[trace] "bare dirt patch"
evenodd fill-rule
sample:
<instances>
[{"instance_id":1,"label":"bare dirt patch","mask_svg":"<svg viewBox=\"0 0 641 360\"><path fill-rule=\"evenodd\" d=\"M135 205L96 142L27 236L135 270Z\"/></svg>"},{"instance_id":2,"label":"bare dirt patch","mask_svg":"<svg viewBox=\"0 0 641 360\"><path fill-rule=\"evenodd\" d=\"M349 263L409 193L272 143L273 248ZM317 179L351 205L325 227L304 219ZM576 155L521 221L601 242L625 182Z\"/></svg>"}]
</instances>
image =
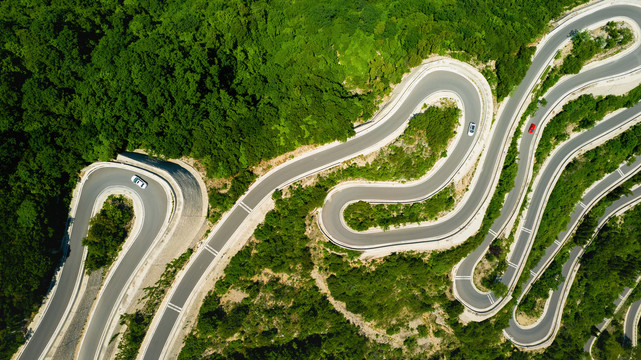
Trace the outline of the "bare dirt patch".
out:
<instances>
[{"instance_id":1,"label":"bare dirt patch","mask_svg":"<svg viewBox=\"0 0 641 360\"><path fill-rule=\"evenodd\" d=\"M243 299L249 296L248 294L244 292L237 289L231 288L222 296L220 300L222 304L231 307L235 304L236 304L240 303Z\"/></svg>"},{"instance_id":2,"label":"bare dirt patch","mask_svg":"<svg viewBox=\"0 0 641 360\"><path fill-rule=\"evenodd\" d=\"M536 315L532 316L528 315L521 311L517 310L516 313L516 322L522 326L527 326L531 325L535 323L539 320L541 314L542 314L545 303L545 300L539 298L535 307Z\"/></svg>"},{"instance_id":3,"label":"bare dirt patch","mask_svg":"<svg viewBox=\"0 0 641 360\"><path fill-rule=\"evenodd\" d=\"M485 256L481 258L481 259L477 265L474 270L473 278L475 286L480 290L486 293L491 290L482 285L482 280L491 274L496 264L495 262L491 262L487 260Z\"/></svg>"},{"instance_id":4,"label":"bare dirt patch","mask_svg":"<svg viewBox=\"0 0 641 360\"><path fill-rule=\"evenodd\" d=\"M461 180L455 183L454 185L455 199L457 205L458 202L468 190L469 185L470 185L475 173L476 173L477 167L480 160L480 155L473 167L463 176Z\"/></svg>"},{"instance_id":5,"label":"bare dirt patch","mask_svg":"<svg viewBox=\"0 0 641 360\"><path fill-rule=\"evenodd\" d=\"M264 160L260 162L256 165L250 168L251 171L259 177L265 174L273 168L282 164L289 160L299 156L307 152L312 151L316 149L322 145L304 145L299 147L294 150L276 157L268 160Z\"/></svg>"}]
</instances>

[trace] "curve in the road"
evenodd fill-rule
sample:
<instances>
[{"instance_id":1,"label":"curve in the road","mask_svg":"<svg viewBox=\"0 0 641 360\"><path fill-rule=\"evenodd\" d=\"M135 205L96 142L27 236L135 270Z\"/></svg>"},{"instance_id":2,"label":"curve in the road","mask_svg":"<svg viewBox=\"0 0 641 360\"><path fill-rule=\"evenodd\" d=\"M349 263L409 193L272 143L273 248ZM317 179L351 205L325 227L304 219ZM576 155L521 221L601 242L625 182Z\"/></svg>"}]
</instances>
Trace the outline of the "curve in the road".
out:
<instances>
[{"instance_id":1,"label":"curve in the road","mask_svg":"<svg viewBox=\"0 0 641 360\"><path fill-rule=\"evenodd\" d=\"M104 189L115 186L121 189L126 189L136 194L143 201L143 205L146 210L145 219L140 229L139 235L147 237L159 231L167 214L168 195L160 184L149 176L144 177L149 183L147 191L143 191L130 181L133 173L146 173L141 169L120 164L116 167L107 163L97 163L87 169L78 186L77 194L73 197L78 199L71 209L68 242L65 246L66 255L59 277L42 316L30 339L25 345L19 355L18 359L40 359L44 357L67 319L74 304L77 300L84 275L84 262L86 255L86 251L82 244L82 239L86 236L90 219L96 206L95 202ZM139 251L134 242L127 253L135 253Z\"/></svg>"},{"instance_id":2,"label":"curve in the road","mask_svg":"<svg viewBox=\"0 0 641 360\"><path fill-rule=\"evenodd\" d=\"M195 175L177 164L149 160L145 155L125 152L121 162L101 163L93 164L85 169L73 196L70 213L68 233L64 243L65 255L52 291L41 312L41 318L34 326L33 334L17 355L17 359L42 359L47 355L56 339L71 320L70 314L81 299L83 285L86 250L82 245L82 239L86 236L89 220L94 212L98 211L107 195L113 193L123 193L134 200L136 224L105 280L91 312L81 342L78 357L84 359L99 358L108 341L105 337L118 319L118 310L126 290L136 273L159 239L165 234L167 229L182 221L181 215L192 217L199 216L202 211L202 190ZM130 181L132 174L139 174L149 183L144 191ZM189 201L189 206L183 206L185 201Z\"/></svg>"},{"instance_id":3,"label":"curve in the road","mask_svg":"<svg viewBox=\"0 0 641 360\"><path fill-rule=\"evenodd\" d=\"M328 168L360 154L368 153L386 144L402 133L415 110L434 90L443 91L443 88L435 89L432 84L452 83L450 90L457 93L464 103L464 114L481 116L481 106L485 106L479 99L478 92L490 94L486 81L487 90L479 89L477 84L461 74L473 71L470 65L451 59L440 59L417 70L406 79L393 98L392 102L372 125L345 143L332 144L312 153L279 166L253 184L248 191L227 214L225 214L203 246L195 253L174 287L170 290L165 306L155 318L142 350L143 359L158 359L164 356L177 323L182 317L184 307L188 305L196 286L206 272L219 257L221 250L228 245L228 241L239 230L252 212L271 196L272 192L305 176Z\"/></svg>"},{"instance_id":4,"label":"curve in the road","mask_svg":"<svg viewBox=\"0 0 641 360\"><path fill-rule=\"evenodd\" d=\"M133 170L114 171L117 169L110 169L109 176L101 177L95 188L100 189L109 186L127 186L135 190L142 199L146 212L141 230L131 243L130 247L122 250L118 257L118 261L109 272L101 289L85 327L78 352L78 357L84 359L100 359L106 344L109 329L111 324L118 319L117 309L121 302L129 285L133 280L136 273L153 248L154 244L159 240L169 224L172 213L172 206L173 196L165 191L162 191L170 185L164 180L149 173L145 178L149 185L145 190L136 187L127 176ZM84 194L88 189L82 189ZM93 195L89 191L88 196Z\"/></svg>"},{"instance_id":5,"label":"curve in the road","mask_svg":"<svg viewBox=\"0 0 641 360\"><path fill-rule=\"evenodd\" d=\"M380 231L356 232L348 228L343 219L343 211L347 205L356 201L385 202L405 202L430 196L448 184L465 158L467 148L462 144L450 156L443 167L420 183L406 186L384 184L339 186L330 193L319 217L319 224L324 233L334 242L343 247L360 250L414 243L445 240L457 236L462 228L469 224L492 193L494 180L498 175L502 159L500 155L513 132L495 131L487 151L487 161L481 164L477 182L473 185L469 196L456 213L444 220L427 225ZM501 233L513 218L516 208L521 201L530 179L532 168L532 158L542 130L538 130L536 136L524 136L520 144L520 164L515 186L506 199L500 218L495 222L483 245L457 267L455 274L455 292L459 300L478 315L488 317L500 309L510 298L498 299L492 294L479 291L473 284L474 269L493 239ZM497 122L496 129L507 129L515 122L533 87L538 81L542 72L561 46L568 41L568 35L572 30L584 28L623 16L630 21L641 23L641 9L636 6L614 6L595 13L583 15L566 23L555 32L538 51L525 79L516 90L515 95L508 101ZM630 52L598 67L569 78L555 86L546 96L548 103L540 109L530 121L542 129L553 111L575 91L587 85L607 78L621 77L630 72L638 70L641 65L639 58L641 51L637 44ZM541 179L555 179L539 186L543 189L533 195L534 208L541 210L549 193L562 169L572 156L586 145L607 135L635 120L641 109L635 108L616 118L592 129L563 147L544 167ZM502 280L511 290L515 284L527 254L536 229L536 224L531 224L517 241L510 263L517 266L510 267ZM525 223L536 223L537 214L533 214Z\"/></svg>"}]
</instances>

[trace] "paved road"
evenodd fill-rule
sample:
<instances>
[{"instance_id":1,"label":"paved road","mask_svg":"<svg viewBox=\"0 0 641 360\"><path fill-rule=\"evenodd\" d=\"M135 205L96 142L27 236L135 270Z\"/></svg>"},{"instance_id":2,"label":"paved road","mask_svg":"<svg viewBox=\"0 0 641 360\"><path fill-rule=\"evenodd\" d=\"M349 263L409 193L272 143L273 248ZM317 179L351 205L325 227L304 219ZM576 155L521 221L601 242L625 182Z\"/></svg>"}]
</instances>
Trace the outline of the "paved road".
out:
<instances>
[{"instance_id":1,"label":"paved road","mask_svg":"<svg viewBox=\"0 0 641 360\"><path fill-rule=\"evenodd\" d=\"M641 300L637 300L630 306L626 314L624 325L624 333L626 340L630 342L633 347L637 347L638 337L638 330L639 320L641 316Z\"/></svg>"},{"instance_id":2,"label":"paved road","mask_svg":"<svg viewBox=\"0 0 641 360\"><path fill-rule=\"evenodd\" d=\"M157 359L162 357L168 345L168 341L183 312L183 308L211 263L236 230L241 227L250 212L277 188L303 176L338 163L377 142L407 120L413 110L413 106L403 106L388 119L371 131L351 139L347 142L320 152L300 160L295 160L264 178L250 190L208 240L203 250L198 252L180 280L174 287L169 302L170 306L160 310L158 317L158 326L149 330L149 346L144 350L143 359ZM540 49L522 84L518 87L504 109L503 114L498 120L498 129L508 129L523 102L529 95L531 88L556 52L562 42L566 41L571 30L583 28L595 22L617 16L628 16L641 23L641 12L637 6L616 5L568 23ZM601 78L624 73L641 65L641 53L635 52L617 61L583 73L560 85L547 96L548 104L540 113L544 112L571 90ZM473 99L475 95L467 93L467 81L457 74L440 71L425 79L425 85L418 86L405 98L411 104L427 95L419 90L433 91L430 83L456 87L464 99ZM520 166L515 189L509 195L502 213L496 224L506 224L522 197L522 192L532 166ZM497 132L488 149L488 160L483 166L481 178L497 176L497 170L500 166L498 156L505 148L506 139L512 134ZM531 165L531 154L536 144L533 137L526 134L520 148L521 162ZM479 197L488 198L491 189L483 189L470 203L471 207L478 206ZM377 243L353 243L354 247L375 247L389 244L387 240ZM483 302L476 303L476 298L472 297L466 303L481 309L488 306ZM462 223L452 223L450 229L442 229L443 233L452 234ZM474 108L466 108L466 114L474 115ZM457 161L452 161L452 168L456 168ZM345 241L344 246L349 247L353 245ZM382 199L382 195L368 198ZM424 235L417 241L425 241ZM460 80L460 86L453 85ZM466 266L461 266L461 270L465 271ZM401 241L408 242L407 237ZM431 240L439 236L435 234ZM502 228L492 228L497 231Z\"/></svg>"},{"instance_id":3,"label":"paved road","mask_svg":"<svg viewBox=\"0 0 641 360\"><path fill-rule=\"evenodd\" d=\"M99 301L99 306L110 306L120 294L119 284L132 275L131 268L137 265L142 255L161 227L167 210L167 197L161 186L152 179L145 178L149 184L148 189L142 190L130 181L135 169L129 170L108 167L97 169L87 179L82 190L73 222L73 228L66 245L68 253L57 285L49 306L41 321L19 357L21 359L38 359L45 356L61 326L67 319L73 303L78 300L77 293L82 281L83 273L84 248L82 246L82 240L87 234L88 225L94 203L99 194L107 188L115 186L124 187L137 193L142 200L145 211L145 219L137 239L126 254L121 266L116 269L111 281L107 285L107 290ZM97 313L94 321L103 322L111 315L111 311Z\"/></svg>"},{"instance_id":4,"label":"paved road","mask_svg":"<svg viewBox=\"0 0 641 360\"><path fill-rule=\"evenodd\" d=\"M159 234L165 215L159 217L160 223L151 231L145 234L141 233L124 256L119 266L111 271L109 282L103 285L103 293L94 305L93 317L90 317L81 341L78 355L78 359L99 359L104 358L103 352L107 347L111 338L114 334L108 333L110 324L120 316L118 309L129 284L136 275L137 269L144 261L152 250L154 241ZM175 200L170 206L174 209L161 208L158 204L148 203L163 215L168 210L174 211L173 218L168 221L172 223L180 222L194 225L202 223L199 221L193 222L194 217L204 222L203 211L203 195L197 179L187 170L178 164L154 159L135 153L125 153L120 155L125 162L132 160L136 163L144 164L145 168L163 170L181 190L173 189L177 196L181 196L182 207L177 212ZM165 201L167 197L164 193L160 193L160 184L155 184L155 193L146 193L151 187L152 178L149 187L142 192L157 198L161 196ZM172 240L178 240L177 236L188 235L177 231ZM192 238L185 238L187 242Z\"/></svg>"},{"instance_id":5,"label":"paved road","mask_svg":"<svg viewBox=\"0 0 641 360\"><path fill-rule=\"evenodd\" d=\"M139 265L145 258L154 240L158 235L163 225L168 211L167 197L160 184L150 178L144 178L150 184L145 190L138 188L130 181L132 172L126 170L114 171L107 171L96 185L96 191L100 191L109 186L125 186L137 192L143 200L144 212L144 221L143 226L138 236L127 251L122 255L122 262L108 274L112 277L103 285L103 289L94 306L93 316L88 320L78 355L79 359L97 359L101 358L102 345L107 339L106 327L116 315L116 309L125 293L126 286L133 278ZM83 196L89 190L83 188Z\"/></svg>"},{"instance_id":6,"label":"paved road","mask_svg":"<svg viewBox=\"0 0 641 360\"><path fill-rule=\"evenodd\" d=\"M537 347L553 339L559 328L562 312L566 297L571 288L573 277L569 276L578 269L577 264L584 251L584 247L576 246L571 249L569 259L563 264L562 271L563 281L550 297L549 304L544 314L534 326L524 327L520 326L513 317L510 321L509 327L503 331L511 341L520 347ZM538 274L541 268L547 267L564 243L575 230L586 211L608 193L641 170L641 155L631 164L625 165L620 168L625 175L621 175L618 170L608 175L594 187L587 192L581 202L587 206L577 204L567 229L558 236L557 243L552 244L546 251L545 257L534 267L534 272ZM641 187L635 189L631 195L624 196L614 202L606 208L603 216L599 219L597 229L601 228L610 218L616 215L624 208L641 201ZM524 288L524 294L532 286L535 276L530 276Z\"/></svg>"}]
</instances>

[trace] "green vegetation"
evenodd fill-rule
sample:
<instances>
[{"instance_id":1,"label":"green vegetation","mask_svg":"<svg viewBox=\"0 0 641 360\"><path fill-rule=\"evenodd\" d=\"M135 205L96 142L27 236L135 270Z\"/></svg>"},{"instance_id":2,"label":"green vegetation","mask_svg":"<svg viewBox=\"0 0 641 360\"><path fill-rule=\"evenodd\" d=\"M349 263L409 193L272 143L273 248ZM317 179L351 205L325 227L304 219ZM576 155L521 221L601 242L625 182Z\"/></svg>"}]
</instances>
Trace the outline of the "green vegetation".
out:
<instances>
[{"instance_id":1,"label":"green vegetation","mask_svg":"<svg viewBox=\"0 0 641 360\"><path fill-rule=\"evenodd\" d=\"M373 227L379 226L386 230L391 226L398 226L410 223L418 223L436 219L437 215L444 211L452 209L454 202L454 186L451 185L424 201L410 204L380 204L372 205L364 201L360 201L349 205L345 210L344 214L347 225L358 231L363 231Z\"/></svg>"},{"instance_id":2,"label":"green vegetation","mask_svg":"<svg viewBox=\"0 0 641 360\"><path fill-rule=\"evenodd\" d=\"M461 111L454 106L447 105L442 107L430 106L421 113L411 118L405 131L397 140L379 151L376 158L364 165L354 165L342 171L342 178L366 178L370 180L406 180L417 179L425 175L441 157L446 156L446 150L448 142L455 135L455 129L459 122Z\"/></svg>"},{"instance_id":3,"label":"green vegetation","mask_svg":"<svg viewBox=\"0 0 641 360\"><path fill-rule=\"evenodd\" d=\"M479 233L461 245L449 250L433 253L428 256L410 253L392 255L376 266L362 263L356 258L359 253L339 248L327 242L320 243L320 252L305 234L310 211L321 205L327 193L337 182L353 178L394 179L387 169L398 169L403 157L386 158L387 150L383 149L371 163L360 166L353 163L317 180L313 187L293 187L288 198L283 198L283 191L275 192L276 208L255 231L256 241L249 244L234 256L201 310L197 327L186 340L180 359L198 358L205 352L213 351L217 356L247 358L277 354L292 356L292 348L305 346L302 357L309 356L307 346L320 357L337 356L348 347L356 348L357 355L371 351L373 343L351 334L355 330L343 328L344 318L335 312L313 284L310 273L315 263L325 275L332 295L338 300L345 302L348 309L381 326L390 336L404 329L403 321L431 312L445 312L449 318L447 328L432 328L434 336L444 337L452 358L493 358L510 350L512 345L499 342L501 329L506 328L510 313L506 310L490 320L465 326L458 323L458 316L463 309L462 305L443 296L451 284L449 274L452 267L481 243L493 221L499 214L505 194L513 187L515 174L516 142L513 141L496 191ZM417 327L406 340L405 351L417 351L416 338L421 330ZM378 350L388 358L411 358L410 354L388 350ZM339 331L348 339L329 350L325 341L334 341ZM424 174L410 173L392 172L396 176L418 177ZM311 308L305 317L309 323L301 323L300 311ZM230 303L233 294L242 294L242 300ZM325 317L324 326L316 328L321 313ZM321 253L320 257L311 255L312 251ZM456 337L448 335L453 330Z\"/></svg>"},{"instance_id":4,"label":"green vegetation","mask_svg":"<svg viewBox=\"0 0 641 360\"><path fill-rule=\"evenodd\" d=\"M591 95L583 95L563 106L563 111L550 120L545 126L535 153L535 157L536 161L534 167L535 172L539 170L541 166L554 148L563 141L567 140L572 132L590 128L594 126L597 122L603 119L607 114L624 107L631 107L641 100L641 86L637 86L626 94L619 96L610 95L605 97L601 96L595 97Z\"/></svg>"},{"instance_id":5,"label":"green vegetation","mask_svg":"<svg viewBox=\"0 0 641 360\"><path fill-rule=\"evenodd\" d=\"M641 153L641 125L635 125L627 131L613 139L598 147L588 151L568 164L561 175L548 199L535 239L522 276L519 282L522 283L528 275L531 268L540 261L547 247L551 245L561 231L565 229L570 219L570 215L581 198L585 190L602 177L616 170L620 165L634 156Z\"/></svg>"},{"instance_id":6,"label":"green vegetation","mask_svg":"<svg viewBox=\"0 0 641 360\"><path fill-rule=\"evenodd\" d=\"M612 359L623 360L638 360L641 355L638 346L634 348L629 344L623 343L624 335L622 329L621 330L623 324L615 321L611 326L617 328L617 331L611 333L607 329L600 333L592 350L593 358L599 360L608 360Z\"/></svg>"},{"instance_id":7,"label":"green vegetation","mask_svg":"<svg viewBox=\"0 0 641 360\"><path fill-rule=\"evenodd\" d=\"M216 223L224 213L232 207L235 203L247 190L257 177L249 170L243 171L232 179L229 189L221 189L223 190L213 189L209 189L209 199L210 211L208 215L208 218L211 223Z\"/></svg>"},{"instance_id":8,"label":"green vegetation","mask_svg":"<svg viewBox=\"0 0 641 360\"><path fill-rule=\"evenodd\" d=\"M619 186L610 192L594 206L586 216L582 220L572 238L572 242L576 245L581 246L585 246L592 237L597 228L599 219L604 215L607 207L623 196L631 194L631 188L635 185L641 183L641 172L634 175Z\"/></svg>"},{"instance_id":9,"label":"green vegetation","mask_svg":"<svg viewBox=\"0 0 641 360\"><path fill-rule=\"evenodd\" d=\"M445 156L448 142L455 134L455 129L459 122L461 111L453 106L440 107L430 106L422 113L415 116L409 121L408 127L403 134L392 144L381 150L376 158L370 163L358 167L358 174L351 174L347 176L374 176L380 180L381 175L387 179L414 179L425 175L433 166L439 158ZM454 188L450 186L424 201L411 204L381 204L372 206L368 203L362 201L349 205L345 210L344 215L348 225L356 230L361 231L378 226L387 229L391 226L397 226L408 223L418 223L423 221L432 220L440 213L451 208L454 204Z\"/></svg>"},{"instance_id":10,"label":"green vegetation","mask_svg":"<svg viewBox=\"0 0 641 360\"><path fill-rule=\"evenodd\" d=\"M630 340L623 334L623 329L626 313L631 304L641 298L641 287L637 284L626 301L619 310L613 317L609 326L600 333L593 347L592 355L595 359L602 360L616 359L625 360L638 360L641 355L641 349L639 346L633 347Z\"/></svg>"},{"instance_id":11,"label":"green vegetation","mask_svg":"<svg viewBox=\"0 0 641 360\"><path fill-rule=\"evenodd\" d=\"M550 70L541 85L537 91L537 98L547 92L563 75L572 74L577 74L583 67L585 63L596 55L613 49L618 46L625 46L633 40L633 35L630 29L611 21L603 27L605 33L603 36L593 37L587 30L574 34L572 41L572 48L570 53L559 67L554 67Z\"/></svg>"},{"instance_id":12,"label":"green vegetation","mask_svg":"<svg viewBox=\"0 0 641 360\"><path fill-rule=\"evenodd\" d=\"M510 315L507 310L491 320L463 325L458 322L458 317L463 310L462 304L448 299L445 293L451 283L448 276L451 265L460 257L452 258L450 250L428 256L410 253L391 255L376 265L351 266L359 263L356 252L338 248L326 241L313 242L306 234L310 211L322 204L327 192L336 182L330 178L321 178L312 187L293 187L288 198L276 193L276 209L267 214L264 222L255 230L255 238L231 259L224 276L205 300L195 330L185 341L179 359L198 359L206 352L214 358L381 358L400 359L423 358L415 339L425 333L425 327L417 327L405 341L404 349L395 349L375 343L358 335L357 329L332 307L325 296L320 293L311 277L316 261L320 271L335 274L327 280L333 297L346 302L348 310L360 312L368 320L390 324L386 329L388 334L394 334L406 327L402 321L407 314L421 314L435 312L447 316L447 328L431 328L434 335L446 340L448 359L493 359L513 348L509 343L500 343L500 330L506 326ZM452 330L456 336L447 335Z\"/></svg>"},{"instance_id":13,"label":"green vegetation","mask_svg":"<svg viewBox=\"0 0 641 360\"><path fill-rule=\"evenodd\" d=\"M112 195L107 199L99 213L90 220L88 233L81 243L87 247L87 257L85 261L85 268L90 272L101 268L110 266L119 253L122 244L126 239L129 232L130 223L134 216L132 201L122 196L116 196Z\"/></svg>"},{"instance_id":14,"label":"green vegetation","mask_svg":"<svg viewBox=\"0 0 641 360\"><path fill-rule=\"evenodd\" d=\"M73 2L25 2L10 0L0 3L0 87L3 95L0 100L0 191L4 200L0 207L4 225L0 229L0 356L9 357L24 340L24 323L39 306L59 258L68 205L80 169L92 161L112 159L120 150L142 148L163 157L191 156L202 160L211 176L234 177L260 161L294 149L299 145L343 140L353 134L352 123L369 118L380 100L406 71L433 53L464 54L484 64L496 59L496 77L488 67L483 72L495 84L499 100L506 96L527 70L533 49L527 47L545 28L549 20L582 0L543 1L531 0L519 5L507 0L449 3L438 1L393 3L381 0L370 2L259 1L101 2L80 5ZM224 212L225 199L213 204L214 212Z\"/></svg>"},{"instance_id":15,"label":"green vegetation","mask_svg":"<svg viewBox=\"0 0 641 360\"><path fill-rule=\"evenodd\" d=\"M500 281L501 277L507 269L508 265L507 260L508 251L511 244L514 240L514 232L507 238L497 238L491 243L484 258L492 264L492 270L486 275L481 278L481 284L486 288L492 291L497 298L505 296L508 291L507 285Z\"/></svg>"},{"instance_id":16,"label":"green vegetation","mask_svg":"<svg viewBox=\"0 0 641 360\"><path fill-rule=\"evenodd\" d=\"M116 360L135 359L137 355L148 328L164 296L166 291L172 283L177 273L187 262L194 250L190 248L188 250L169 263L154 286L150 287L144 289L145 295L140 301L146 301L141 309L133 313L126 313L120 316L120 324L127 326L118 345Z\"/></svg>"},{"instance_id":17,"label":"green vegetation","mask_svg":"<svg viewBox=\"0 0 641 360\"><path fill-rule=\"evenodd\" d=\"M543 273L532 286L524 298L518 305L518 309L527 315L533 317L539 317L543 309L543 304L545 300L547 300L550 294L550 290L557 290L559 286L564 280L562 273L563 266L568 259L570 254L567 248L565 246L545 270Z\"/></svg>"},{"instance_id":18,"label":"green vegetation","mask_svg":"<svg viewBox=\"0 0 641 360\"><path fill-rule=\"evenodd\" d=\"M539 102L531 102L523 113L514 133L511 140L501 171L497 187L491 199L479 232L474 236L474 240L470 244L480 245L484 239L493 223L500 215L506 195L514 188L516 177L518 173L518 141L522 134L521 129L527 118L531 116L538 110ZM514 234L512 234L506 239L495 239L490 246L486 255L487 260L495 263L493 270L481 279L482 285L492 291L499 297L507 293L507 286L500 281L500 277L507 268L507 260L508 250L511 244L514 240ZM523 206L518 213L520 214L523 209ZM471 251L474 249L470 249L466 251Z\"/></svg>"},{"instance_id":19,"label":"green vegetation","mask_svg":"<svg viewBox=\"0 0 641 360\"><path fill-rule=\"evenodd\" d=\"M583 345L594 332L594 327L605 318L610 317L614 314L614 301L626 286L634 287L637 278L641 273L641 206L637 206L623 215L621 221L617 218L613 218L606 224L588 247L580 261L581 265L576 276L576 283L572 286L562 317L563 324L554 342L546 351L542 357L548 359L562 359L573 358L582 352Z\"/></svg>"},{"instance_id":20,"label":"green vegetation","mask_svg":"<svg viewBox=\"0 0 641 360\"><path fill-rule=\"evenodd\" d=\"M292 197L276 200L276 209L267 215L264 223L255 230L256 241L251 242L232 258L225 270L224 278L217 282L214 290L206 298L200 310L199 320L193 333L186 338L179 359L200 359L205 351L215 353L210 357L215 359L232 358L349 358L386 357L394 352L388 346L380 345L359 336L357 329L335 310L315 286L310 274L313 266L306 230L306 219L309 212L322 204L328 189L327 185L317 185L313 187L292 189ZM235 292L237 299L229 300Z\"/></svg>"}]
</instances>

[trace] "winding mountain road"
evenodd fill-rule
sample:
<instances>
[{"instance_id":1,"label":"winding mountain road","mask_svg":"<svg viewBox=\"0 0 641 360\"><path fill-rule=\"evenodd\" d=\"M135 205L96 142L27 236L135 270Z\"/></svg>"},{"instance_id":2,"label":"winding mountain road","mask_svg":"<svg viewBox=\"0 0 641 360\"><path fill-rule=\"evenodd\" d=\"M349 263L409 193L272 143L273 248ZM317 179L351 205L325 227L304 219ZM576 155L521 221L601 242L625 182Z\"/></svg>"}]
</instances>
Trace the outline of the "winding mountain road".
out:
<instances>
[{"instance_id":1,"label":"winding mountain road","mask_svg":"<svg viewBox=\"0 0 641 360\"><path fill-rule=\"evenodd\" d=\"M193 256L168 294L165 304L158 312L147 335L140 357L153 360L165 358L191 301L207 273L221 256L221 252L275 190L361 154L368 153L388 143L402 132L411 118L430 95L448 91L463 103L464 123L477 122L477 137L460 134L450 154L425 179L403 186L387 184L339 186L329 194L318 220L325 234L338 245L359 250L448 240L454 238L463 241L461 234L488 203L498 179L510 139L537 82L560 48L569 41L571 31L601 24L612 18L620 18L641 25L641 6L614 0L569 18L549 35L539 48L525 78L502 108L494 124L491 119L492 105L488 98L488 83L468 65L452 60L441 60L419 68L398 86L389 103L366 128L344 143L334 143L283 164L259 179L223 218L206 241ZM41 322L19 356L22 360L43 358L76 302L82 281L82 265L84 257L81 241L85 235L95 200L104 189L115 186L135 192L142 200L144 220L139 235L120 256L120 260L109 273L88 323L77 356L82 359L97 359L102 357L109 327L116 317L124 292L157 239L173 217L172 199L161 180L141 174L149 183L149 187L142 191L129 180L135 169L107 167L93 170L85 179L73 215L74 225L68 242L70 251ZM454 283L455 295L468 309L480 318L488 318L508 302L509 296L502 299L478 290L473 283L474 268L496 236L500 235L514 218L531 181L533 157L542 130L552 113L574 92L593 83L623 76L641 67L641 49L637 44L633 51L562 81L545 95L547 102L525 126L531 122L537 124L537 133L523 135L519 145L519 166L515 187L507 196L501 214L481 246L457 266ZM476 161L470 156L480 140L478 134L485 129L490 134L468 194L456 211L442 220L429 225L403 228L382 232L358 233L347 228L342 218L343 209L351 202L363 200L375 202L408 202L427 198L449 184L467 161ZM578 135L560 147L541 168L540 180L534 186L531 200L509 258L510 265L502 280L512 290L523 268L548 197L565 165L582 150L639 120L641 105L636 105ZM526 330L515 323L505 332L512 342L525 345L547 340L562 308L562 296L553 296L549 319L545 318L535 327ZM624 177L636 171L637 162L610 175L586 194L583 203L592 204ZM571 224L579 220L581 211L573 217ZM571 260L580 255L573 252Z\"/></svg>"},{"instance_id":2,"label":"winding mountain road","mask_svg":"<svg viewBox=\"0 0 641 360\"><path fill-rule=\"evenodd\" d=\"M430 241L444 240L451 237L476 215L493 190L513 128L528 102L532 89L560 47L569 41L571 31L604 24L608 19L624 17L637 24L641 24L641 8L636 5L622 3L600 7L597 11L584 13L569 19L552 33L539 49L525 78L505 105L496 121L494 133L485 150L485 161L480 163L475 186L471 189L472 193L458 212L444 221L429 225L389 231L360 234L346 228L341 218L344 207L351 202L366 199L382 202L406 201L427 197L446 185L465 160L475 140L471 137L456 144L456 149L439 169L423 181L403 187L376 186L362 187L350 186L331 192L319 217L322 229L331 240L344 247L356 249L367 249ZM429 94L444 89L458 94L463 103L466 123L475 119L483 126L490 125L479 121L483 115L479 113L483 97L475 94L469 80L452 71L434 71L419 80L402 95L402 106L393 106L384 119L377 120L375 126L347 141L284 164L256 182L221 222L201 250L197 253L169 295L168 303L158 314L148 334L142 358L147 359L163 358L175 335L186 306L201 280L221 251L257 206L267 199L274 190L308 175L335 165L342 161L372 149L372 144L381 144L390 139L389 134L402 129L412 115L416 105ZM641 67L641 52L637 44L631 53L569 78L558 84L546 95L547 105L541 108L531 122L539 125L535 136L524 134L519 146L520 164L515 189L508 195L501 215L484 244L458 267L457 276L471 276L476 264L496 235L500 234L513 217L524 196L531 176L532 158L540 133L552 110L556 108L573 92L592 83L623 76ZM582 147L611 134L623 126L635 121L641 110L637 105L614 120L604 122L574 138L566 153L559 151L543 170L559 174L565 162ZM458 298L470 309L480 316L490 316L506 303L505 299L495 299L478 291L470 279L455 282ZM510 267L504 278L506 282L514 284L527 256L538 220L536 214L524 221L527 231L522 231L510 259L517 267ZM548 194L556 181L543 182L535 191L530 206L533 213L541 212Z\"/></svg>"},{"instance_id":3,"label":"winding mountain road","mask_svg":"<svg viewBox=\"0 0 641 360\"><path fill-rule=\"evenodd\" d=\"M66 255L54 286L31 337L18 354L17 359L42 359L48 356L54 342L71 320L74 309L82 297L83 281L86 277L83 269L86 252L81 242L87 233L89 220L95 211L100 210L102 200L110 193L123 193L134 201L135 215L134 227L121 252L105 278L101 290L88 319L82 339L77 339L80 345L76 358L93 359L104 358L103 351L108 345L113 327L119 320L118 308L122 305L123 296L156 245L176 224L187 222L195 227L204 220L202 191L198 179L189 171L179 164L152 160L143 154L125 153L119 156L121 162L97 163L86 168L75 191L71 208L69 234L66 245ZM132 183L131 177L134 173L142 176L149 184L144 190Z\"/></svg>"},{"instance_id":4,"label":"winding mountain road","mask_svg":"<svg viewBox=\"0 0 641 360\"><path fill-rule=\"evenodd\" d=\"M19 359L38 359L43 358L66 320L74 303L78 298L78 292L84 276L83 267L86 251L82 245L82 240L87 234L89 220L92 216L96 200L103 191L113 189L115 193L120 189L126 189L136 194L142 200L144 213L134 215L144 219L137 238L123 256L122 264L130 266L118 266L106 285L107 289L99 300L101 304L114 304L121 295L122 286L133 274L132 268L135 268L166 220L170 203L163 187L155 178L145 177L149 185L144 191L130 181L133 173L142 173L141 169L129 166L114 167L108 164L98 164L83 178L77 206L71 214L72 225L66 251L67 255L59 278L42 319L20 354ZM110 311L96 313L96 321L106 322L106 317L112 316Z\"/></svg>"},{"instance_id":5,"label":"winding mountain road","mask_svg":"<svg viewBox=\"0 0 641 360\"><path fill-rule=\"evenodd\" d=\"M504 330L504 334L515 344L523 348L536 349L549 345L558 331L564 304L573 282L574 276L578 268L578 261L584 252L585 248L580 246L575 246L570 251L570 257L563 265L562 272L563 280L557 290L553 291L543 314L534 325L522 326L515 320L516 307L508 328ZM534 269L540 269L543 265L547 266L576 228L583 216L591 206L595 204L606 194L624 182L641 169L641 155L631 164L627 164L620 168L628 173L622 176L618 170L608 175L594 187L587 192L582 201L588 207L578 204L566 231L560 234L556 243L548 248L545 256ZM617 216L629 208L641 202L641 187L636 187L631 194L621 197L606 208L604 215L599 218L596 233L614 216ZM524 295L536 278L532 275L524 287Z\"/></svg>"}]
</instances>

